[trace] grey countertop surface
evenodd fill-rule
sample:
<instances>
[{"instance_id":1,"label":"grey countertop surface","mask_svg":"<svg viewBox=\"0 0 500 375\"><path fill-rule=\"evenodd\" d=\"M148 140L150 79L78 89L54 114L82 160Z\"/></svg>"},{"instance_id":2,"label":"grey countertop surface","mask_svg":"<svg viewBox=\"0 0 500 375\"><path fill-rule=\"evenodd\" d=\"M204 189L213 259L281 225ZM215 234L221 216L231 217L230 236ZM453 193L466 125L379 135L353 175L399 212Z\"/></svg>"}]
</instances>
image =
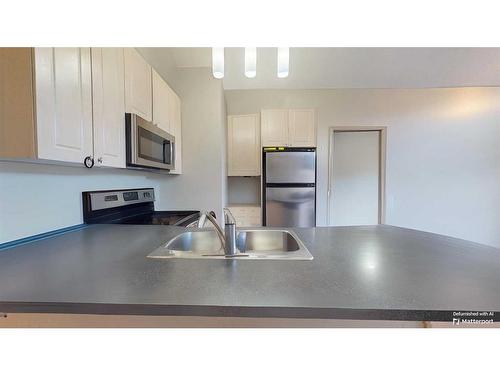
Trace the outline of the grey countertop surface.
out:
<instances>
[{"instance_id":1,"label":"grey countertop surface","mask_svg":"<svg viewBox=\"0 0 500 375\"><path fill-rule=\"evenodd\" d=\"M186 229L159 225L93 225L63 235L0 251L0 312L33 312L123 314L320 318L420 320L449 320L453 311L493 311L500 315L500 250L470 242L424 232L388 226L372 226L293 229L315 257L312 261L272 260L235 260L151 259L145 257L157 247Z\"/></svg>"}]
</instances>

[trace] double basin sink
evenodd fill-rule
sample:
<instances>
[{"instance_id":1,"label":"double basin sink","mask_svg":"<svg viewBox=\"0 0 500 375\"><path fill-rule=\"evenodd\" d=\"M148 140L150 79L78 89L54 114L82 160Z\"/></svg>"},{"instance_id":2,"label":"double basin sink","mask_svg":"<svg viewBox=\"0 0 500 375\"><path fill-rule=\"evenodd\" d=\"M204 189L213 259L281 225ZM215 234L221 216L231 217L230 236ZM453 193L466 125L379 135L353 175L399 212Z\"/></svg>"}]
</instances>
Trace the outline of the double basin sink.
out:
<instances>
[{"instance_id":1,"label":"double basin sink","mask_svg":"<svg viewBox=\"0 0 500 375\"><path fill-rule=\"evenodd\" d=\"M197 259L269 259L296 260L311 260L313 257L305 246L295 233L289 230L269 229L246 229L238 230L236 234L236 247L238 251L235 255L229 256L225 255L219 239L216 232L212 230L201 230L184 232L178 235L171 240L148 255L149 258L162 258L169 259L174 258Z\"/></svg>"}]
</instances>

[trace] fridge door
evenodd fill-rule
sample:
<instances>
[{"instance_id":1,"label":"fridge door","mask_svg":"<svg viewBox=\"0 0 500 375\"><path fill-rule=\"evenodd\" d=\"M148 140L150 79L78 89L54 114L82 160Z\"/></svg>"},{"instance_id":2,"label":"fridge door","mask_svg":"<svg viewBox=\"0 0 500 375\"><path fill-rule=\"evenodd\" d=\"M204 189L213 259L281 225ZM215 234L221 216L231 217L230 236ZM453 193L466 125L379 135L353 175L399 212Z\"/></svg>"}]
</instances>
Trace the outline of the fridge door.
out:
<instances>
[{"instance_id":1,"label":"fridge door","mask_svg":"<svg viewBox=\"0 0 500 375\"><path fill-rule=\"evenodd\" d=\"M277 227L315 227L315 187L266 187L266 208L265 212L266 222L266 226Z\"/></svg>"},{"instance_id":2,"label":"fridge door","mask_svg":"<svg viewBox=\"0 0 500 375\"><path fill-rule=\"evenodd\" d=\"M315 183L315 152L298 151L296 152L268 152L265 157L266 177L266 183Z\"/></svg>"}]
</instances>

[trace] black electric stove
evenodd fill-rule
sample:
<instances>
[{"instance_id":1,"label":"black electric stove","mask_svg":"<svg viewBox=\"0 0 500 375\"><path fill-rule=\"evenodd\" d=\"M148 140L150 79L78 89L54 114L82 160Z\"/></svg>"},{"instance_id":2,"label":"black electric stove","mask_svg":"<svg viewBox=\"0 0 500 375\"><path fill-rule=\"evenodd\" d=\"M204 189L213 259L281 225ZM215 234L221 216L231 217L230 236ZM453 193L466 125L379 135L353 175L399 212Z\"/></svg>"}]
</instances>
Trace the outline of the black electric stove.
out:
<instances>
[{"instance_id":1,"label":"black electric stove","mask_svg":"<svg viewBox=\"0 0 500 375\"><path fill-rule=\"evenodd\" d=\"M155 196L153 188L144 188L142 189L108 190L104 191L91 191L82 193L84 222L88 224L123 224L156 225L167 225L188 226L197 223L200 216L200 211L155 211L154 206Z\"/></svg>"}]
</instances>

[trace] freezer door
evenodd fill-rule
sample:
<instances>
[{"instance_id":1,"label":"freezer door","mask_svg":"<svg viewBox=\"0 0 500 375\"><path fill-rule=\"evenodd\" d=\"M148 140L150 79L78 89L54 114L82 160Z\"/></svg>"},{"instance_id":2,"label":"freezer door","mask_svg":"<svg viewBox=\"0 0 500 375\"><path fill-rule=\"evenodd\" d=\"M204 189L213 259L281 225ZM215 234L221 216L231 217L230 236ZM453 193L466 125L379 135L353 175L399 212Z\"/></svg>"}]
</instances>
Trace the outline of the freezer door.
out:
<instances>
[{"instance_id":1,"label":"freezer door","mask_svg":"<svg viewBox=\"0 0 500 375\"><path fill-rule=\"evenodd\" d=\"M299 152L267 152L265 158L266 162L266 183L315 183L315 152L297 151Z\"/></svg>"},{"instance_id":2,"label":"freezer door","mask_svg":"<svg viewBox=\"0 0 500 375\"><path fill-rule=\"evenodd\" d=\"M266 226L275 227L315 227L315 187L267 187L266 192Z\"/></svg>"}]
</instances>

